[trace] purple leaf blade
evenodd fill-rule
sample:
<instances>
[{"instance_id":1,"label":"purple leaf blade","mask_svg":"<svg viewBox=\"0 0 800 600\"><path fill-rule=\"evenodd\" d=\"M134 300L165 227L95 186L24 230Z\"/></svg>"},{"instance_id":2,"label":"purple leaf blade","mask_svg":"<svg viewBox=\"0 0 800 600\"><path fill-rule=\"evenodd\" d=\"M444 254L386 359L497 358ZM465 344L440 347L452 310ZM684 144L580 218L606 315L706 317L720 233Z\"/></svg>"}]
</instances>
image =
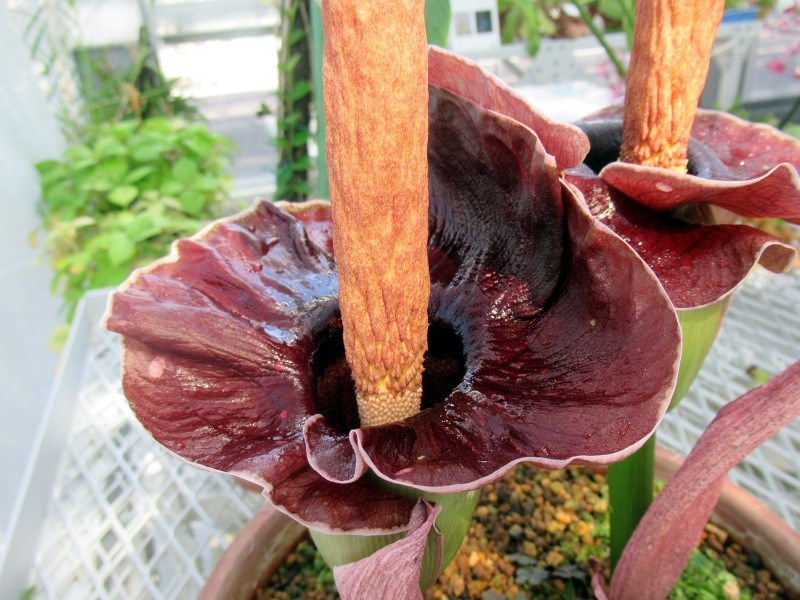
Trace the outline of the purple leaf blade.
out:
<instances>
[{"instance_id":1,"label":"purple leaf blade","mask_svg":"<svg viewBox=\"0 0 800 600\"><path fill-rule=\"evenodd\" d=\"M422 595L419 583L421 567L429 532L433 529L437 534L438 551L440 558L442 553L442 537L434 527L436 517L441 508L420 499L414 508L409 525L409 532L407 536L363 559L334 568L334 577L342 600L366 600L376 598L382 598L388 600L422 600Z\"/></svg>"},{"instance_id":2,"label":"purple leaf blade","mask_svg":"<svg viewBox=\"0 0 800 600\"><path fill-rule=\"evenodd\" d=\"M612 579L609 597L613 600L645 598L665 598L679 577L718 499L728 471L752 451L800 414L800 360L763 386L752 390L723 408L702 435L683 465L669 481L640 524L628 544Z\"/></svg>"}]
</instances>

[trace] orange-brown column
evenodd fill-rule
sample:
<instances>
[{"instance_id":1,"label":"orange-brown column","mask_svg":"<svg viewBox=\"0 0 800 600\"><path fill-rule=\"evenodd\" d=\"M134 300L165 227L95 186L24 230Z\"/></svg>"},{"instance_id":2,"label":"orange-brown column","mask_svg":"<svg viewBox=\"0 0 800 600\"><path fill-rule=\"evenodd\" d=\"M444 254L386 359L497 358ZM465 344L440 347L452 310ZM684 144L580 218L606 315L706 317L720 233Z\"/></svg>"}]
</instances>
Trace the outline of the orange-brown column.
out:
<instances>
[{"instance_id":1,"label":"orange-brown column","mask_svg":"<svg viewBox=\"0 0 800 600\"><path fill-rule=\"evenodd\" d=\"M424 0L323 0L324 52L323 70L328 159L335 244L346 355L354 377L362 427L399 421L420 411L422 362L427 343L427 308L430 289L426 250L428 215L427 159L427 47L424 22Z\"/></svg>"},{"instance_id":2,"label":"orange-brown column","mask_svg":"<svg viewBox=\"0 0 800 600\"><path fill-rule=\"evenodd\" d=\"M708 71L711 50L724 8L724 0L638 0L636 4L636 17L631 61L626 82L623 142L620 159L625 162L662 167L685 172L687 163L687 149L691 128Z\"/></svg>"}]
</instances>

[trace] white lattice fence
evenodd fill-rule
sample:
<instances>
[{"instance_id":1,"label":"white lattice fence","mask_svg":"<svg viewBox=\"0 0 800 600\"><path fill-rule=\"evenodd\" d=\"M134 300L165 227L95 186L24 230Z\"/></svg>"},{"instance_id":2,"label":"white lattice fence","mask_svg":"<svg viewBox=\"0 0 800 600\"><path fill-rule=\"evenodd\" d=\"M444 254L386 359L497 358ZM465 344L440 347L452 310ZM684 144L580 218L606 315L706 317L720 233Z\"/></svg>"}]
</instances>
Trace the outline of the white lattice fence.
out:
<instances>
[{"instance_id":1,"label":"white lattice fence","mask_svg":"<svg viewBox=\"0 0 800 600\"><path fill-rule=\"evenodd\" d=\"M212 566L230 540L262 502L260 495L244 490L230 478L197 470L158 447L134 419L121 393L119 378L119 350L117 338L92 323L81 386L76 396L73 421L33 569L32 580L43 597L62 599L195 598ZM748 370L753 366L772 375L800 357L800 274L777 277L760 270L735 297L721 334L699 378L680 407L668 416L659 433L659 443L686 454L719 407L756 384ZM800 421L796 421L735 469L731 478L754 493L797 528L800 524L800 470ZM90 301L103 302L102 296Z\"/></svg>"}]
</instances>

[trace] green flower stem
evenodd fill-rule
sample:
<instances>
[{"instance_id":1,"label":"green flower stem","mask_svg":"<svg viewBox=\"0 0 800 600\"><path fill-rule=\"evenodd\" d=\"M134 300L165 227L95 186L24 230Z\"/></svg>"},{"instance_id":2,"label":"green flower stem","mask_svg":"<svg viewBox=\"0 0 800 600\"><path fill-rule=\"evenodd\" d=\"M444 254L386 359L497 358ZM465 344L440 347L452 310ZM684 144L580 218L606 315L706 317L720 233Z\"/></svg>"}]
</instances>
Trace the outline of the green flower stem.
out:
<instances>
[{"instance_id":1,"label":"green flower stem","mask_svg":"<svg viewBox=\"0 0 800 600\"><path fill-rule=\"evenodd\" d=\"M422 565L420 580L421 588L425 589L434 583L443 570L453 559L470 525L480 494L480 490L449 494L438 494L425 492L381 482L401 495L417 498L422 497L430 502L442 505L442 510L436 520L436 526L444 537L444 553L438 570L436 556L431 550L431 535L429 539ZM311 536L320 553L331 568L340 565L359 560L402 538L405 534L366 536L339 534L328 534L310 530Z\"/></svg>"},{"instance_id":2,"label":"green flower stem","mask_svg":"<svg viewBox=\"0 0 800 600\"><path fill-rule=\"evenodd\" d=\"M639 450L624 460L609 466L607 479L609 488L610 516L610 543L611 565L613 571L628 541L653 499L654 471L656 437L654 433Z\"/></svg>"},{"instance_id":3,"label":"green flower stem","mask_svg":"<svg viewBox=\"0 0 800 600\"><path fill-rule=\"evenodd\" d=\"M706 307L690 310L678 311L678 316L681 327L683 339L683 347L677 384L670 405L670 410L674 409L686 393L698 374L703 363L715 340L730 302L731 295L727 298Z\"/></svg>"},{"instance_id":4,"label":"green flower stem","mask_svg":"<svg viewBox=\"0 0 800 600\"><path fill-rule=\"evenodd\" d=\"M613 570L634 530L647 510L653 498L653 480L656 438L655 433L643 447L629 457L609 467L608 476L610 507L611 564ZM676 387L670 405L670 410L676 407L695 379L717 335L730 302L730 297L706 307L678 312L683 338L681 361Z\"/></svg>"},{"instance_id":5,"label":"green flower stem","mask_svg":"<svg viewBox=\"0 0 800 600\"><path fill-rule=\"evenodd\" d=\"M312 37L312 82L314 93L316 124L317 164L317 178L316 199L330 199L330 193L326 152L326 126L324 108L322 67L323 55L323 31L321 11L319 0L312 0L310 4Z\"/></svg>"}]
</instances>

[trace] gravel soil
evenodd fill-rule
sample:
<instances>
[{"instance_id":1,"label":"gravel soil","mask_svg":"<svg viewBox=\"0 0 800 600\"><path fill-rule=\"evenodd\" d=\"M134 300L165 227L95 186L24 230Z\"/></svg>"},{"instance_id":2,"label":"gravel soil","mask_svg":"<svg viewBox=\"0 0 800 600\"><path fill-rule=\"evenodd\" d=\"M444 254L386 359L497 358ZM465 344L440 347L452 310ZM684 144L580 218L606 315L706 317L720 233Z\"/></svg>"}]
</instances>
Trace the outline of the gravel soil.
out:
<instances>
[{"instance_id":1,"label":"gravel soil","mask_svg":"<svg viewBox=\"0 0 800 600\"><path fill-rule=\"evenodd\" d=\"M498 482L484 489L470 529L455 559L443 573L435 585L424 593L425 600L464 599L499 600L593 598L587 557L596 556L604 566L608 577L608 493L605 476L583 468L573 468L551 471L520 465ZM755 600L786 598L784 590L771 573L765 569L759 556L744 549L719 528L709 524L678 585L669 598L673 600L751 599ZM257 600L325 600L338 598L332 574L310 541L304 541L288 558L285 564L256 596Z\"/></svg>"}]
</instances>

